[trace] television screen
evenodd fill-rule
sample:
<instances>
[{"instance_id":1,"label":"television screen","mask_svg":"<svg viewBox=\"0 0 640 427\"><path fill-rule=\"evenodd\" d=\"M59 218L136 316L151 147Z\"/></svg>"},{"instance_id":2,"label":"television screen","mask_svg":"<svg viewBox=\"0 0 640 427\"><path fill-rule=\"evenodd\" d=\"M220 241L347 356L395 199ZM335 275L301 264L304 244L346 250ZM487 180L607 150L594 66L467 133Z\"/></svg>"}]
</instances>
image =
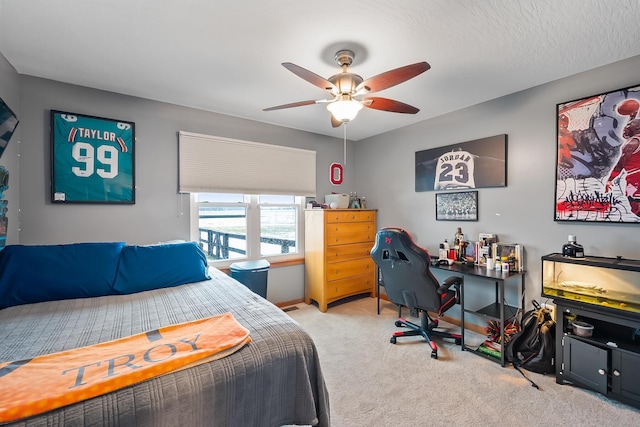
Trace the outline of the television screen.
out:
<instances>
[{"instance_id":1,"label":"television screen","mask_svg":"<svg viewBox=\"0 0 640 427\"><path fill-rule=\"evenodd\" d=\"M3 153L9 142L17 126L19 121L17 117L4 101L0 98L0 158L2 157Z\"/></svg>"}]
</instances>

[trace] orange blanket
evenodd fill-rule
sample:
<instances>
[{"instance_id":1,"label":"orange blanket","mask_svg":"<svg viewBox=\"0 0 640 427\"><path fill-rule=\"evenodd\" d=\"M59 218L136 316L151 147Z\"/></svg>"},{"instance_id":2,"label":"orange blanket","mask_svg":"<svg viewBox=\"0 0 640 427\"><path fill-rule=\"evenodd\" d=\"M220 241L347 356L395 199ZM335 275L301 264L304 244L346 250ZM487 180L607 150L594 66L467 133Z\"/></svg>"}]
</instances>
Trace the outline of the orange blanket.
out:
<instances>
[{"instance_id":1,"label":"orange blanket","mask_svg":"<svg viewBox=\"0 0 640 427\"><path fill-rule=\"evenodd\" d=\"M232 354L250 341L249 331L237 322L230 312L222 315L166 327L145 333L95 345L37 357L26 360L0 363L0 423L18 420L123 388L154 377Z\"/></svg>"}]
</instances>

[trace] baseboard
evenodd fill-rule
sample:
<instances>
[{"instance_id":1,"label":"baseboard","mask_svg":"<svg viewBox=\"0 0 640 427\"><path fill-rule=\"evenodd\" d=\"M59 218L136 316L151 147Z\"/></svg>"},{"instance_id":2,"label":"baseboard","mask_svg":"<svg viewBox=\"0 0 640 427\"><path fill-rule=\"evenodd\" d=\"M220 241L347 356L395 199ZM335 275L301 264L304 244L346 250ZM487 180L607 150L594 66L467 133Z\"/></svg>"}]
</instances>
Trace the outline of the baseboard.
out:
<instances>
[{"instance_id":1,"label":"baseboard","mask_svg":"<svg viewBox=\"0 0 640 427\"><path fill-rule=\"evenodd\" d=\"M480 325L472 324L474 323L465 322L465 329L470 330L479 334L483 335L487 334L485 327ZM453 325L460 326L461 324L460 319L454 317L446 316L442 316L438 318ZM435 313L430 313L430 315L438 317Z\"/></svg>"}]
</instances>

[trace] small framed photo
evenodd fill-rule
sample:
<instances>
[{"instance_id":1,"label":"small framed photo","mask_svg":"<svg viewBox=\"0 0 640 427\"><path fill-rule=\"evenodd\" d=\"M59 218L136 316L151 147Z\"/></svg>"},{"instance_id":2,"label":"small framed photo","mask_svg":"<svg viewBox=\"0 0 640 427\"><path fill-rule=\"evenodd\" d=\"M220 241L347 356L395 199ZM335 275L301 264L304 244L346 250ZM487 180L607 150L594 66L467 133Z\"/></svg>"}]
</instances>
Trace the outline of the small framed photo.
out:
<instances>
[{"instance_id":1,"label":"small framed photo","mask_svg":"<svg viewBox=\"0 0 640 427\"><path fill-rule=\"evenodd\" d=\"M135 124L129 121L117 120L52 110L51 115L51 203L60 203L135 204Z\"/></svg>"},{"instance_id":2,"label":"small framed photo","mask_svg":"<svg viewBox=\"0 0 640 427\"><path fill-rule=\"evenodd\" d=\"M441 221L478 221L478 191L465 191L462 192L436 193L436 220Z\"/></svg>"}]
</instances>

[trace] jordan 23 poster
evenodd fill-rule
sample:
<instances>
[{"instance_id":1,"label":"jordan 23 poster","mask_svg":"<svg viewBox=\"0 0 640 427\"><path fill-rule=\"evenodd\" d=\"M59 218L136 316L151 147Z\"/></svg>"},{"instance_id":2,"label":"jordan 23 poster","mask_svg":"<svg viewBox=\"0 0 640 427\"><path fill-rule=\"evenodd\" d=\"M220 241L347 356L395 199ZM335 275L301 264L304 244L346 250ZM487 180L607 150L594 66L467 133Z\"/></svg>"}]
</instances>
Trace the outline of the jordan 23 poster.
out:
<instances>
[{"instance_id":1,"label":"jordan 23 poster","mask_svg":"<svg viewBox=\"0 0 640 427\"><path fill-rule=\"evenodd\" d=\"M52 173L51 194L51 203L100 203L135 204L134 168L135 164L134 150L135 134L135 124L129 121L117 120L52 110L51 115L51 169Z\"/></svg>"},{"instance_id":2,"label":"jordan 23 poster","mask_svg":"<svg viewBox=\"0 0 640 427\"><path fill-rule=\"evenodd\" d=\"M507 185L507 135L503 134L442 147L415 152L415 192L461 189L473 189L491 187L503 187Z\"/></svg>"},{"instance_id":3,"label":"jordan 23 poster","mask_svg":"<svg viewBox=\"0 0 640 427\"><path fill-rule=\"evenodd\" d=\"M555 221L568 221L628 223L640 223L640 118L638 114L640 107L640 86L635 86L557 104L557 156L555 206Z\"/></svg>"}]
</instances>

